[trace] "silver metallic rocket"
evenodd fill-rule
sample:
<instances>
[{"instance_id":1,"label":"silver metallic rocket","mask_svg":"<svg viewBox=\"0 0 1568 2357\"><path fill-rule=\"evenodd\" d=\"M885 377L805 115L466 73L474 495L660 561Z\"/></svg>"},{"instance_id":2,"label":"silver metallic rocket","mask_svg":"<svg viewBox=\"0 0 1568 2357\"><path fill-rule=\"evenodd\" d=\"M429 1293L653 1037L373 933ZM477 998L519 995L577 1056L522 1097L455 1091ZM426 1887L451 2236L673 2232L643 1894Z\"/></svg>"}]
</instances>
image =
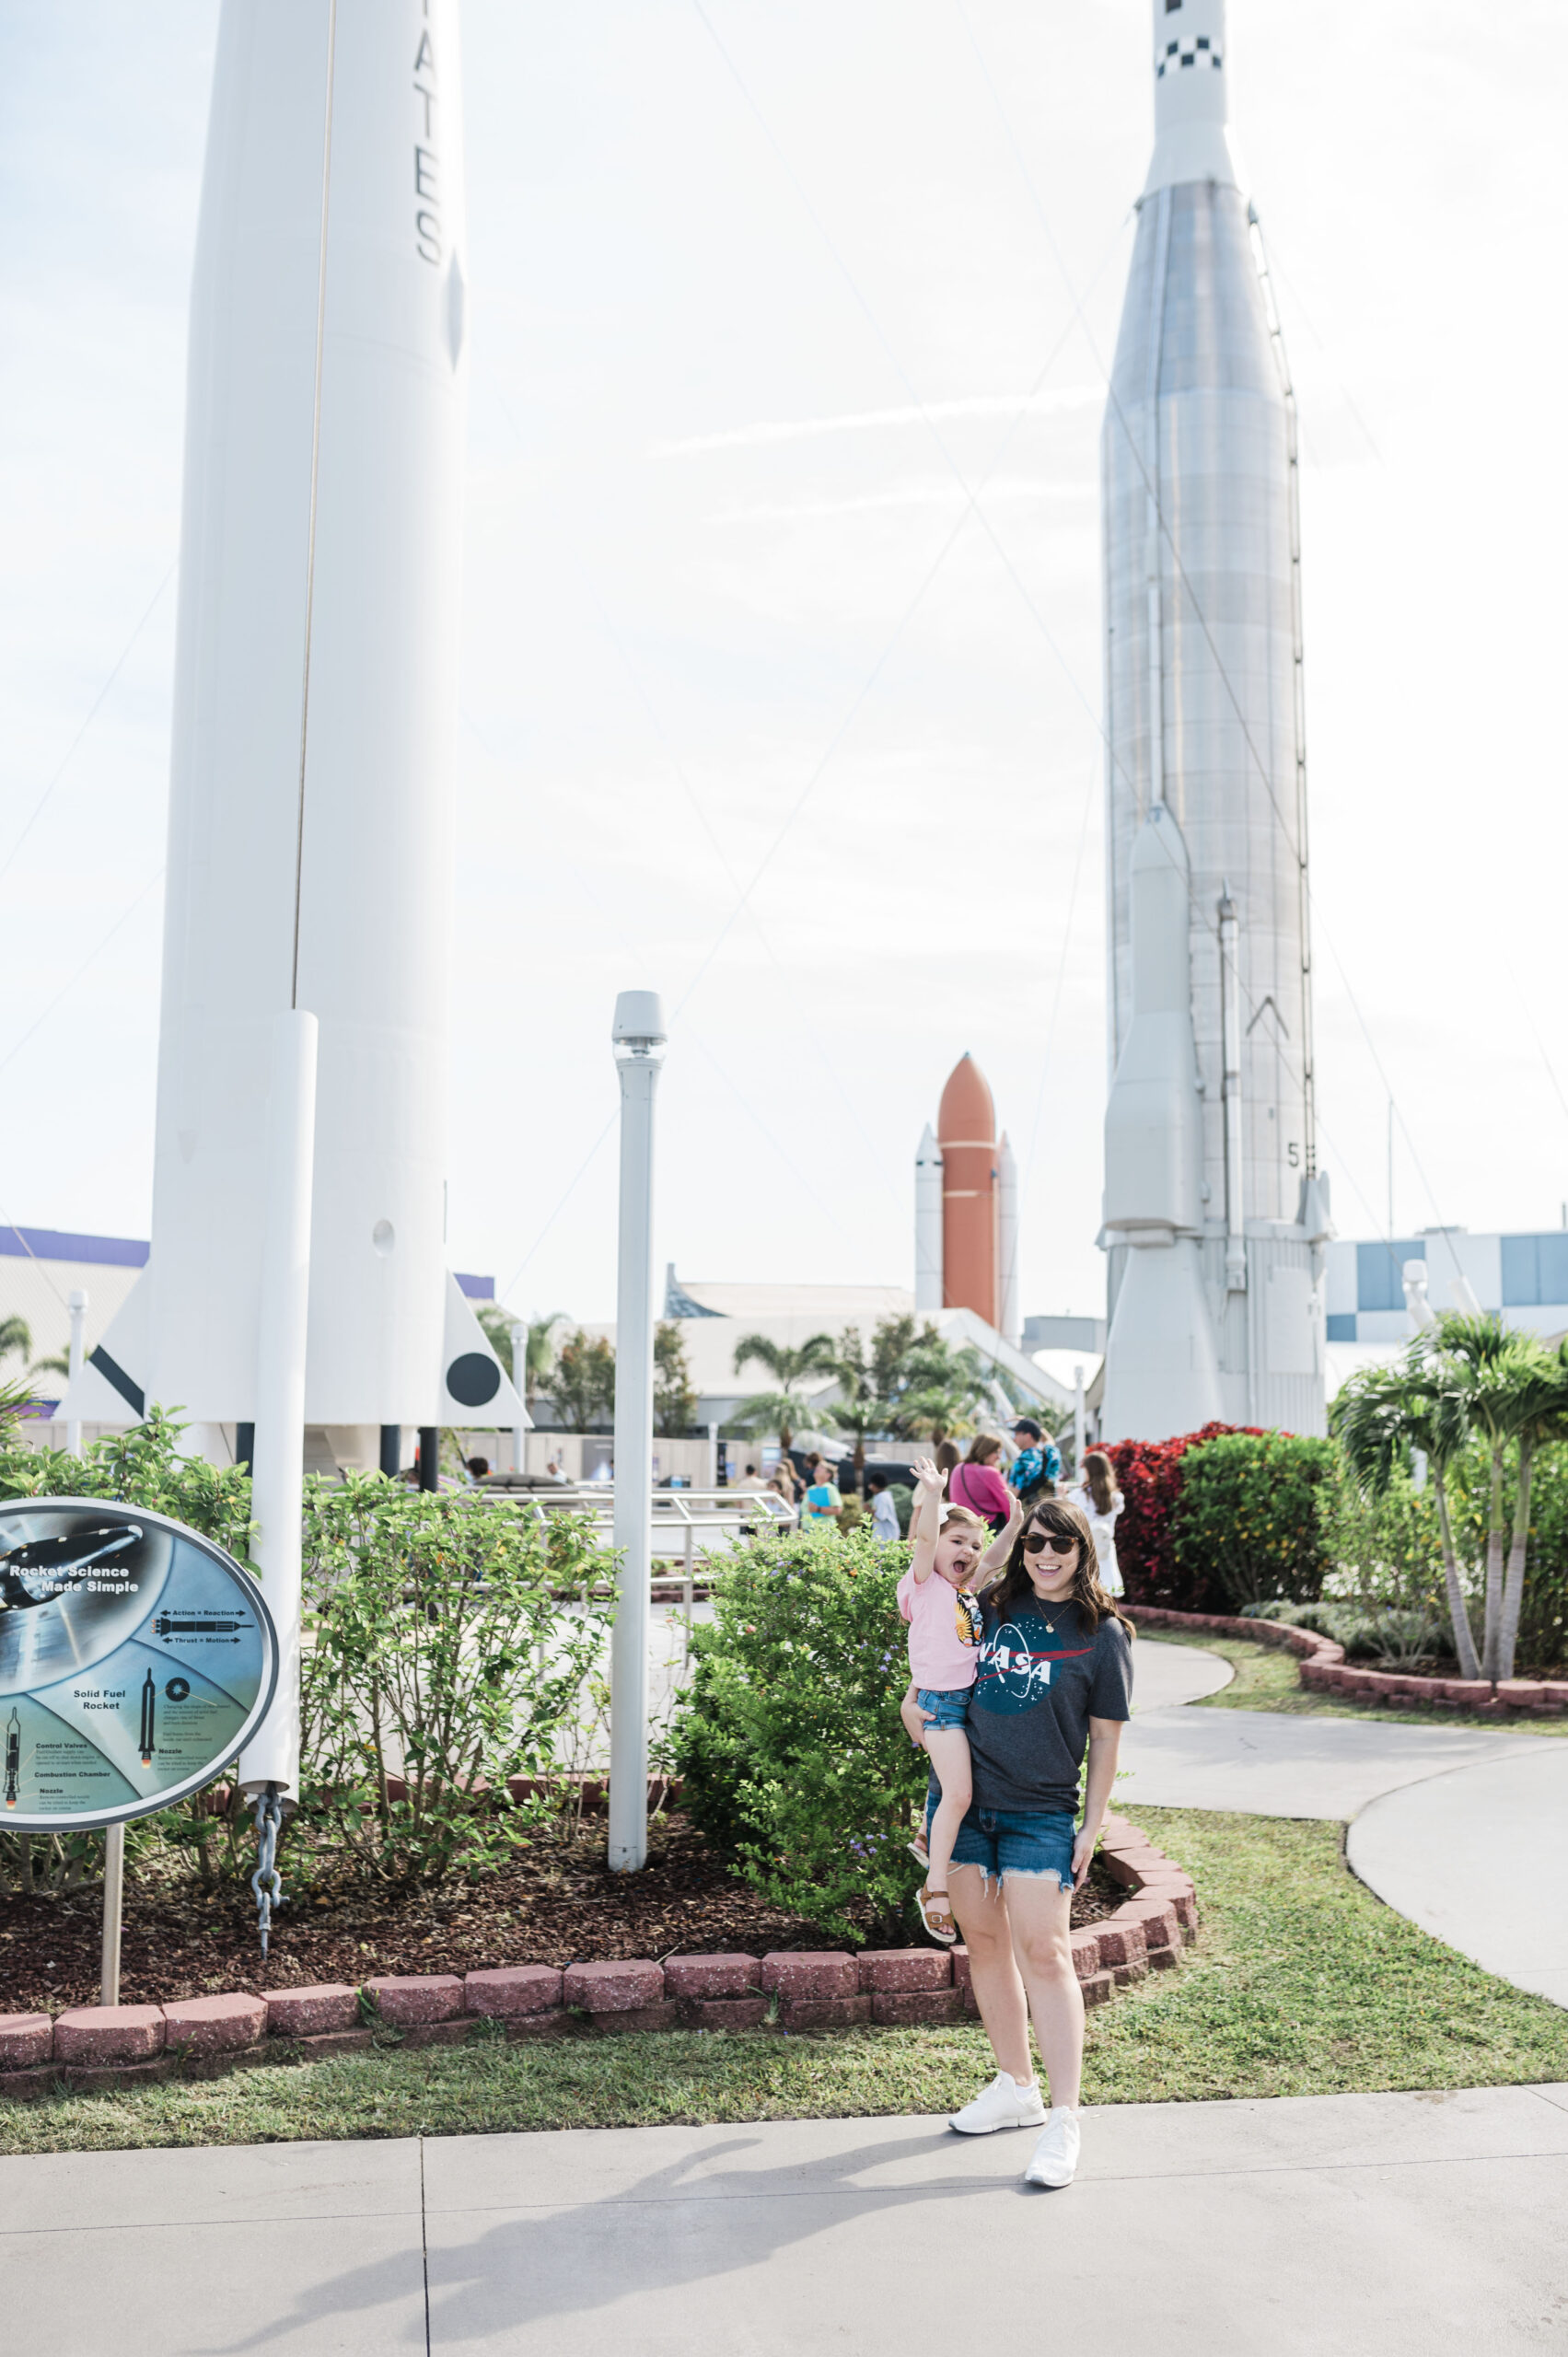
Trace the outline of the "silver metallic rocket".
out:
<instances>
[{"instance_id":1,"label":"silver metallic rocket","mask_svg":"<svg viewBox=\"0 0 1568 2357\"><path fill-rule=\"evenodd\" d=\"M294 1004L319 1021L305 1419L338 1427L527 1420L445 1261L446 1113L454 816L452 807L467 346L461 99L457 0L222 0L192 291L152 1240L148 1270L71 1394L69 1412L116 1422L155 1398L209 1425L254 1420L266 1181L264 1144L272 1024Z\"/></svg>"},{"instance_id":2,"label":"silver metallic rocket","mask_svg":"<svg viewBox=\"0 0 1568 2357\"><path fill-rule=\"evenodd\" d=\"M1109 1254L1109 1317L1101 1430L1107 1438L1162 1438L1214 1419L1323 1431L1321 1266L1330 1224L1315 1152L1295 412L1255 220L1229 151L1225 0L1153 0L1156 145L1140 215L1102 435L1106 661L1108 931L1113 1078L1107 1117L1104 1244Z\"/></svg>"}]
</instances>

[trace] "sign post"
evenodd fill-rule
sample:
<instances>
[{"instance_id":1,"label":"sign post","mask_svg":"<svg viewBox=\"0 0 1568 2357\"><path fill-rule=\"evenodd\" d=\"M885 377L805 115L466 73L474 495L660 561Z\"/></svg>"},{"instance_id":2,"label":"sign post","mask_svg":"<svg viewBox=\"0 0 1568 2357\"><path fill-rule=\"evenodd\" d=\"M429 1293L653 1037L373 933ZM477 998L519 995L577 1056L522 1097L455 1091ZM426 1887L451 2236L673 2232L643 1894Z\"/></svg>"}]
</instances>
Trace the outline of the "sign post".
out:
<instances>
[{"instance_id":1,"label":"sign post","mask_svg":"<svg viewBox=\"0 0 1568 2357\"><path fill-rule=\"evenodd\" d=\"M116 1822L107 1827L100 1965L99 2006L116 2006L119 2000L123 1887L124 1822Z\"/></svg>"}]
</instances>

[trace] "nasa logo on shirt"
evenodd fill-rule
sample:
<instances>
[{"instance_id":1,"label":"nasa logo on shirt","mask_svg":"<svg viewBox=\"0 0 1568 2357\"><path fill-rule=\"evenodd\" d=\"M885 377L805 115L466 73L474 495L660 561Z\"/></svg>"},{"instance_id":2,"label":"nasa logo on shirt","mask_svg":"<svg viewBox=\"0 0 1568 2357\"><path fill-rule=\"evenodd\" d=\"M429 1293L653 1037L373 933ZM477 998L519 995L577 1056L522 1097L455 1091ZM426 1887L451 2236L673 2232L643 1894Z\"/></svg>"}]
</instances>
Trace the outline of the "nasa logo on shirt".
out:
<instances>
[{"instance_id":1,"label":"nasa logo on shirt","mask_svg":"<svg viewBox=\"0 0 1568 2357\"><path fill-rule=\"evenodd\" d=\"M988 1708L1005 1713L1019 1712L1040 1702L1051 1680L1052 1660L1033 1651L1025 1631L1016 1622L1003 1621L994 1629L981 1650L977 1679L977 1691Z\"/></svg>"}]
</instances>

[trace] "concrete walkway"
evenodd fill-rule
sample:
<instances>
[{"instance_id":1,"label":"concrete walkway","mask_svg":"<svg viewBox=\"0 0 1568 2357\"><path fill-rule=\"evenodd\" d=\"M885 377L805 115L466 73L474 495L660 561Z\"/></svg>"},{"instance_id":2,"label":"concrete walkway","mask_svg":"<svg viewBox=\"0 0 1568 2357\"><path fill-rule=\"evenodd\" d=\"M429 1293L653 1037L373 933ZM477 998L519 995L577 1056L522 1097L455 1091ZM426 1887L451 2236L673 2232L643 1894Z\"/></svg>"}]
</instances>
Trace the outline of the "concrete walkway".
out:
<instances>
[{"instance_id":1,"label":"concrete walkway","mask_svg":"<svg viewBox=\"0 0 1568 2357\"><path fill-rule=\"evenodd\" d=\"M1137 1715L1122 1737L1117 1802L1346 1821L1383 1794L1461 1767L1558 1749L1551 1737L1312 1715L1179 1708L1156 1710Z\"/></svg>"},{"instance_id":2,"label":"concrete walkway","mask_svg":"<svg viewBox=\"0 0 1568 2357\"><path fill-rule=\"evenodd\" d=\"M1406 1786L1370 1803L1350 1827L1346 1850L1352 1867L1387 1903L1491 1971L1568 2008L1568 1742L1538 1741L1533 1748Z\"/></svg>"},{"instance_id":3,"label":"concrete walkway","mask_svg":"<svg viewBox=\"0 0 1568 2357\"><path fill-rule=\"evenodd\" d=\"M1023 2188L1028 2133L968 2142L928 2119L897 2119L54 2156L0 2162L0 2251L8 2348L43 2357L103 2348L121 2357L238 2357L238 2352L380 2357L389 2351L492 2351L512 2357L691 2357L692 2351L900 2357L933 2345L931 2305L946 2286L993 2357L1036 2357L1043 2346L1151 2347L1176 2357L1423 2357L1447 2346L1520 2357L1568 2341L1561 2227L1568 2210L1568 2087L1101 2108L1086 2115L1078 2183L1061 2196Z\"/></svg>"},{"instance_id":4,"label":"concrete walkway","mask_svg":"<svg viewBox=\"0 0 1568 2357\"><path fill-rule=\"evenodd\" d=\"M1133 1709L1136 1715L1192 1702L1219 1690L1234 1680L1233 1665L1212 1652L1139 1636L1134 1650Z\"/></svg>"}]
</instances>

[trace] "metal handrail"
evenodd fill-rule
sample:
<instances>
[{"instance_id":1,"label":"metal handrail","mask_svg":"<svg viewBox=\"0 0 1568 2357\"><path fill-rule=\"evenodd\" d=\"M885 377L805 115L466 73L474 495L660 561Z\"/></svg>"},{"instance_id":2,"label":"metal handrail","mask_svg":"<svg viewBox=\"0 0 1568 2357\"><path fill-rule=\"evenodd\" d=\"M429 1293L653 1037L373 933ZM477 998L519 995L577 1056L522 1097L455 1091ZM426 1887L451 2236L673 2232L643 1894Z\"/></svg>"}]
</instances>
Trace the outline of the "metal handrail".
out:
<instances>
[{"instance_id":1,"label":"metal handrail","mask_svg":"<svg viewBox=\"0 0 1568 2357\"><path fill-rule=\"evenodd\" d=\"M748 1525L765 1521L780 1531L796 1528L800 1512L774 1490L745 1491L730 1488L696 1491L684 1489L652 1491L651 1542L657 1553L661 1538L682 1536L682 1608L685 1635L684 1656L689 1661L694 1603L695 1555L698 1531L726 1529L739 1536ZM587 1514L600 1529L613 1527L614 1491L612 1483L523 1492L498 1489L489 1493L531 1511L538 1521L547 1520L551 1512Z\"/></svg>"}]
</instances>

